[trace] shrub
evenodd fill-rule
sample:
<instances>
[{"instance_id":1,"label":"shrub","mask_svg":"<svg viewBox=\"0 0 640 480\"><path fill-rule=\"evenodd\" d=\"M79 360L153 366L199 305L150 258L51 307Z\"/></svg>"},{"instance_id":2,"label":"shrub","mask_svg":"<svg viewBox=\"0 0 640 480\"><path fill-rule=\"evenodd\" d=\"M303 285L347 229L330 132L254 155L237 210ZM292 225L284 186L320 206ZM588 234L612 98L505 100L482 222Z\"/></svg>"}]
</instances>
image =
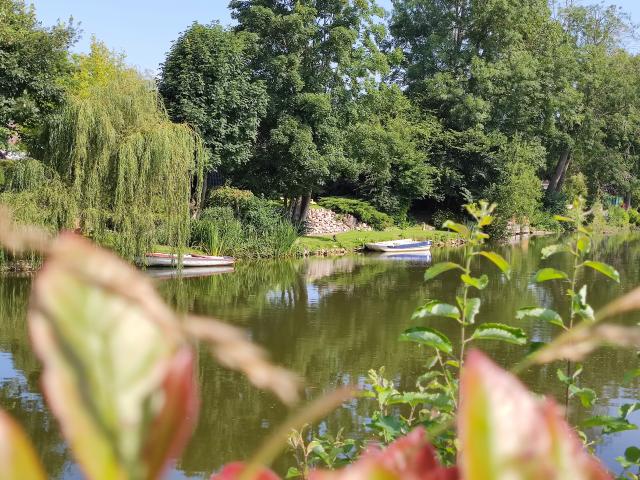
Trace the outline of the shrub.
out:
<instances>
[{"instance_id":1,"label":"shrub","mask_svg":"<svg viewBox=\"0 0 640 480\"><path fill-rule=\"evenodd\" d=\"M588 190L586 178L583 173L579 172L579 173L573 175L568 178L565 184L564 190L565 192L566 198L572 201L579 197L586 198L588 197Z\"/></svg>"},{"instance_id":2,"label":"shrub","mask_svg":"<svg viewBox=\"0 0 640 480\"><path fill-rule=\"evenodd\" d=\"M238 248L243 242L243 230L241 222L235 218L233 209L229 207L216 207L203 210L200 219L193 221L191 227L191 246L205 250L212 255L235 254L239 253Z\"/></svg>"},{"instance_id":3,"label":"shrub","mask_svg":"<svg viewBox=\"0 0 640 480\"><path fill-rule=\"evenodd\" d=\"M605 230L607 225L607 221L602 203L598 200L593 204L592 209L592 214L591 227L594 232L601 232Z\"/></svg>"},{"instance_id":4,"label":"shrub","mask_svg":"<svg viewBox=\"0 0 640 480\"><path fill-rule=\"evenodd\" d=\"M242 207L237 210L230 206L211 207L204 210L199 219L192 222L191 243L192 247L203 249L213 255L228 255L247 258L278 257L283 256L289 253L298 236L298 232L292 224L282 216L282 210L271 202L252 196L250 200L243 201Z\"/></svg>"},{"instance_id":5,"label":"shrub","mask_svg":"<svg viewBox=\"0 0 640 480\"><path fill-rule=\"evenodd\" d=\"M378 230L383 230L394 225L394 221L392 217L376 209L370 204L364 201L340 197L325 197L318 202L320 206L338 213L348 214Z\"/></svg>"},{"instance_id":6,"label":"shrub","mask_svg":"<svg viewBox=\"0 0 640 480\"><path fill-rule=\"evenodd\" d=\"M628 228L630 221L630 217L627 211L621 207L616 206L608 209L608 223L611 227L618 228Z\"/></svg>"},{"instance_id":7,"label":"shrub","mask_svg":"<svg viewBox=\"0 0 640 480\"><path fill-rule=\"evenodd\" d=\"M534 229L549 232L560 232L564 229L562 224L555 219L553 215L547 212L543 211L538 211L531 219L531 225Z\"/></svg>"},{"instance_id":8,"label":"shrub","mask_svg":"<svg viewBox=\"0 0 640 480\"><path fill-rule=\"evenodd\" d=\"M212 190L209 194L205 205L208 207L231 207L237 212L244 210L249 203L253 202L256 198L252 191L244 190L226 186Z\"/></svg>"},{"instance_id":9,"label":"shrub","mask_svg":"<svg viewBox=\"0 0 640 480\"><path fill-rule=\"evenodd\" d=\"M630 208L627 212L629 216L629 220L632 225L636 226L640 226L640 212L636 209Z\"/></svg>"}]
</instances>

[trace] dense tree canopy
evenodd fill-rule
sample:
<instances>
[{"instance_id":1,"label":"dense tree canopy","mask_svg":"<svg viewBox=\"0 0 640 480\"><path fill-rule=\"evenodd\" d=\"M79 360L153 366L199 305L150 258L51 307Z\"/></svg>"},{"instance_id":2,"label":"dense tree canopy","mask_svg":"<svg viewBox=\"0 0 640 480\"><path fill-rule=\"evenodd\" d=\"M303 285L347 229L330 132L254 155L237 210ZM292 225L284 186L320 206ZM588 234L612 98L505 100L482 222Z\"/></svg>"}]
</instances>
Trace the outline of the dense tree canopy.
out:
<instances>
[{"instance_id":1,"label":"dense tree canopy","mask_svg":"<svg viewBox=\"0 0 640 480\"><path fill-rule=\"evenodd\" d=\"M173 121L192 125L201 135L211 155L211 168L219 169L225 176L231 175L248 163L253 153L259 121L265 112L267 98L262 82L253 79L249 68L250 52L255 46L251 35L239 35L216 24L208 26L194 23L173 45L162 68L159 81L159 90L164 99L169 114Z\"/></svg>"},{"instance_id":2,"label":"dense tree canopy","mask_svg":"<svg viewBox=\"0 0 640 480\"><path fill-rule=\"evenodd\" d=\"M585 192L593 201L606 194L624 196L628 204L640 200L640 57L624 48L625 38L635 32L629 17L616 7L530 0L393 0L392 12L385 12L372 0L231 0L229 6L234 26L192 24L173 44L161 69L157 84L167 113L160 106L153 86L97 41L90 55L71 55L68 50L76 32L70 26L43 27L22 0L1 0L0 51L0 128L22 128L34 134L44 123L46 143L31 143L31 154L43 160L70 189L83 208L80 215L84 229L114 227L131 232L122 206L134 200L121 180L137 171L168 175L164 167L181 170L179 196L187 199L187 178L198 173L202 159L227 182L273 199L283 198L293 221L304 221L311 198L338 196L357 197L402 221L416 204L428 211L451 210L472 199L487 198L504 204L497 212L508 218L532 218L567 205L568 196ZM149 197L145 204L158 219L158 205ZM183 151L183 164L173 163L178 150ZM543 201L543 181L550 183ZM151 181L144 175L131 183Z\"/></svg>"},{"instance_id":3,"label":"dense tree canopy","mask_svg":"<svg viewBox=\"0 0 640 480\"><path fill-rule=\"evenodd\" d=\"M70 81L70 88L62 108L50 117L42 134L42 162L55 172L67 187L78 209L78 225L84 233L104 242L110 243L122 254L130 258L141 255L159 241L177 248L184 245L189 233L190 203L194 181L201 185L206 153L198 135L188 125L172 123L161 106L158 94L152 83L133 70L122 66L120 59L98 43L94 44L89 58L77 58L78 71Z\"/></svg>"},{"instance_id":4,"label":"dense tree canopy","mask_svg":"<svg viewBox=\"0 0 640 480\"><path fill-rule=\"evenodd\" d=\"M346 166L344 126L345 116L352 103L359 95L363 84L375 81L377 75L388 70L387 56L380 51L380 44L385 36L385 27L378 21L383 12L373 1L325 1L233 0L230 4L233 16L238 22L237 31L255 34L257 49L253 64L254 76L265 83L269 99L267 113L259 128L258 145L248 184L258 190L292 199L293 218L304 219L310 196L316 194Z\"/></svg>"},{"instance_id":5,"label":"dense tree canopy","mask_svg":"<svg viewBox=\"0 0 640 480\"><path fill-rule=\"evenodd\" d=\"M9 137L19 133L27 133L42 123L43 119L61 102L64 94L63 81L72 68L67 49L75 40L76 32L73 26L60 24L52 28L44 28L36 17L35 11L22 0L0 0L0 149L5 148Z\"/></svg>"}]
</instances>

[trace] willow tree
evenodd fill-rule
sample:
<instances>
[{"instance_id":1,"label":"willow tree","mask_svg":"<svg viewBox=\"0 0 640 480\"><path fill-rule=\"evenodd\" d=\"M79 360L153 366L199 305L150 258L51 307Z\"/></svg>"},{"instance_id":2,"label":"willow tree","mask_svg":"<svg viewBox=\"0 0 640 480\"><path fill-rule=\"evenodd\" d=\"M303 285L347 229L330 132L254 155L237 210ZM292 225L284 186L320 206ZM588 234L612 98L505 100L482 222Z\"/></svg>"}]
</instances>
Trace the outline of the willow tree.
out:
<instances>
[{"instance_id":1,"label":"willow tree","mask_svg":"<svg viewBox=\"0 0 640 480\"><path fill-rule=\"evenodd\" d=\"M155 88L135 71L121 67L116 69L100 69L89 73L88 78L96 77L93 82L84 82L81 90L71 93L61 111L51 119L44 132L44 161L57 171L70 190L79 208L77 226L85 234L102 243L108 243L124 256L130 258L142 254L158 242L180 249L188 239L191 208L197 208L198 190L201 186L206 154L199 136L186 125L172 123L162 106ZM95 48L92 54L102 54Z\"/></svg>"}]
</instances>

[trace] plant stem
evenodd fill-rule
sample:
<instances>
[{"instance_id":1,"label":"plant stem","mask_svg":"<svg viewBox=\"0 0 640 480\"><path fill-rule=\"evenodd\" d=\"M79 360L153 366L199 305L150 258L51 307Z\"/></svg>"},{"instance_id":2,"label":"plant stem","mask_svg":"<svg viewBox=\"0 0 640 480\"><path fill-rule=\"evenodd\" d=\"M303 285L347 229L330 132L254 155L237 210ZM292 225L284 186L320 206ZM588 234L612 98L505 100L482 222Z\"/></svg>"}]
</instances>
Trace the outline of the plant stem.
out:
<instances>
[{"instance_id":1,"label":"plant stem","mask_svg":"<svg viewBox=\"0 0 640 480\"><path fill-rule=\"evenodd\" d=\"M467 304L469 285L465 284L464 288L462 305L461 320L461 343L459 363L459 367L462 368L464 360L465 347L466 343L465 331L466 327L466 316ZM470 252L467 256L466 261L466 273L470 275L471 263L473 257L474 251L472 245L470 248Z\"/></svg>"},{"instance_id":2,"label":"plant stem","mask_svg":"<svg viewBox=\"0 0 640 480\"><path fill-rule=\"evenodd\" d=\"M568 422L569 418L570 390L572 371L572 364L570 360L567 360L566 365L566 374L568 379L569 379L565 389L565 418ZM576 243L576 253L574 256L574 262L571 283L571 292L573 296L575 293L576 286L579 267L578 261L580 260L577 247L577 241ZM573 298L572 296L570 307L569 330L573 328L575 312L574 313Z\"/></svg>"}]
</instances>

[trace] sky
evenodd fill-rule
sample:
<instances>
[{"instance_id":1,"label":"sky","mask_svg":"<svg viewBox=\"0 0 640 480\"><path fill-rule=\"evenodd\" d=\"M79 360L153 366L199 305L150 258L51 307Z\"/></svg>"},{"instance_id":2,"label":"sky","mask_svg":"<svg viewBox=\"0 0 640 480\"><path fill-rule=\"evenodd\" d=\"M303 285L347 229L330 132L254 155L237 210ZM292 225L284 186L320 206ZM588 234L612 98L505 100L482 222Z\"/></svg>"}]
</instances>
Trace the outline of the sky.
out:
<instances>
[{"instance_id":1,"label":"sky","mask_svg":"<svg viewBox=\"0 0 640 480\"><path fill-rule=\"evenodd\" d=\"M173 40L193 22L208 23L216 20L223 24L232 23L227 6L229 0L40 0L29 0L35 5L38 18L46 25L53 25L59 20L67 21L71 16L80 26L82 36L75 49L80 52L86 52L93 36L103 41L112 49L126 54L128 63L137 66L140 70L155 72L169 49ZM605 3L615 3L632 15L634 23L640 24L640 0L610 0ZM391 0L379 0L379 4L388 9L391 5ZM640 46L640 41L634 41L634 50Z\"/></svg>"}]
</instances>

